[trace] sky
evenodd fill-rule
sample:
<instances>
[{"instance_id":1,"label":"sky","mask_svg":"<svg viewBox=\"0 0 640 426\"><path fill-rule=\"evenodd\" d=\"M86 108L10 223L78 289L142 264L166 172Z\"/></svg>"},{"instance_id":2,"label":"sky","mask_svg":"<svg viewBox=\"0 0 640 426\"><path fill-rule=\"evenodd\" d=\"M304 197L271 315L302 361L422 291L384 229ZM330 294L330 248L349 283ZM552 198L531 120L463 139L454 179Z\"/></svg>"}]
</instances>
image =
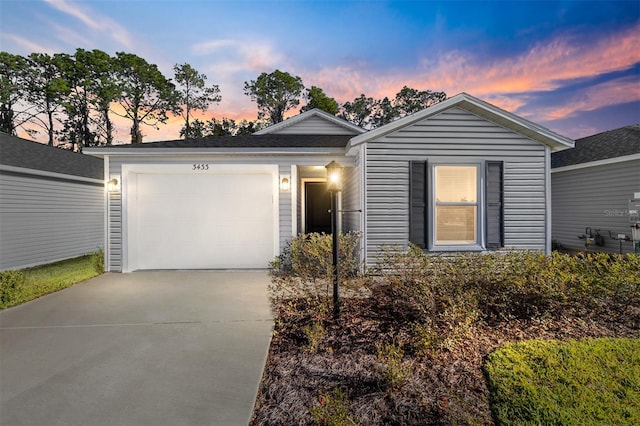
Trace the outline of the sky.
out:
<instances>
[{"instance_id":1,"label":"sky","mask_svg":"<svg viewBox=\"0 0 640 426\"><path fill-rule=\"evenodd\" d=\"M187 63L208 77L206 82L220 86L222 101L205 112L205 118L256 119L257 107L243 91L244 82L278 69L301 77L306 87L317 86L341 103L351 101L362 93L375 98L392 97L405 85L422 90L444 91L449 96L465 92L573 139L640 122L640 1L398 1L188 0L0 0L0 50L25 56L33 52L73 54L77 48L102 50L112 55L121 51L135 54L158 66L167 78L173 78L173 65ZM176 116L158 130L144 127L145 141L179 138L180 120ZM118 122L116 140L126 141L129 136L127 122Z\"/></svg>"}]
</instances>

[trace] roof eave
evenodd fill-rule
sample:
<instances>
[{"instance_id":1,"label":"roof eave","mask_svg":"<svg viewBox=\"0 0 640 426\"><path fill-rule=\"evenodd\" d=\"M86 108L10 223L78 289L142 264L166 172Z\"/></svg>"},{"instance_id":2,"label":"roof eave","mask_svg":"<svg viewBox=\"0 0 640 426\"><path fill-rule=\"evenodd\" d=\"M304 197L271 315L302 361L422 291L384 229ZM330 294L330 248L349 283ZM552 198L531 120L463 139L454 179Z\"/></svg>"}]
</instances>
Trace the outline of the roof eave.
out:
<instances>
[{"instance_id":1,"label":"roof eave","mask_svg":"<svg viewBox=\"0 0 640 426\"><path fill-rule=\"evenodd\" d=\"M206 147L190 148L166 147L142 148L123 148L111 147L109 148L85 148L84 153L90 155L103 158L105 156L149 156L180 155L213 155L217 154L224 155L254 155L258 154L281 155L344 155L347 150L343 147L319 147L315 148L311 147L291 148L279 147L281 148L235 148Z\"/></svg>"}]
</instances>

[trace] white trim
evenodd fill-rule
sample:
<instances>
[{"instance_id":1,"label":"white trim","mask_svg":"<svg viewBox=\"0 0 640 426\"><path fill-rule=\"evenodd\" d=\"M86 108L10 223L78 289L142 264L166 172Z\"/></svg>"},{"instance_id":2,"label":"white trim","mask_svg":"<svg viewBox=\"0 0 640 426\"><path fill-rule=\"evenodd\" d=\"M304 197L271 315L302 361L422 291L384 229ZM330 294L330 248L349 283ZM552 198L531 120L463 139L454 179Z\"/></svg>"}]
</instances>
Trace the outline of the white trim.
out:
<instances>
[{"instance_id":1,"label":"white trim","mask_svg":"<svg viewBox=\"0 0 640 426\"><path fill-rule=\"evenodd\" d=\"M0 164L0 170L8 172L21 173L25 174L29 174L37 176L62 179L79 181L80 182L96 183L104 185L105 181L100 179L90 178L81 176L59 173L27 168L5 165Z\"/></svg>"},{"instance_id":2,"label":"white trim","mask_svg":"<svg viewBox=\"0 0 640 426\"><path fill-rule=\"evenodd\" d=\"M136 241L135 231L137 226L131 226L129 219L129 199L135 199L136 184L138 174L212 174L221 172L246 173L256 172L261 173L267 172L272 175L273 217L273 250L274 256L280 253L280 221L279 207L280 203L279 194L279 166L271 164L221 164L209 163L205 160L201 162L209 166L207 170L193 170L193 164L189 163L179 164L125 164L121 166L122 228L122 272L131 272L137 269L137 259L130 257L129 243ZM131 254L135 254L135 249Z\"/></svg>"},{"instance_id":3,"label":"white trim","mask_svg":"<svg viewBox=\"0 0 640 426\"><path fill-rule=\"evenodd\" d=\"M549 148L545 146L545 174L544 172L545 180L545 248L545 252L548 256L552 251L552 226L551 219L552 221L551 190L551 153Z\"/></svg>"},{"instance_id":4,"label":"white trim","mask_svg":"<svg viewBox=\"0 0 640 426\"><path fill-rule=\"evenodd\" d=\"M109 211L110 207L109 198L109 193L105 184L104 193L104 266L105 272L109 272L111 270L110 263L111 254L110 251L110 234ZM107 182L109 179L109 155L104 157L103 165L104 169L103 173L104 177L104 182Z\"/></svg>"},{"instance_id":5,"label":"white trim","mask_svg":"<svg viewBox=\"0 0 640 426\"><path fill-rule=\"evenodd\" d=\"M511 130L558 150L574 146L574 141L516 115L474 97L466 93L462 93L444 101L413 114L402 118L358 136L353 137L347 146L347 150L351 147L381 137L454 107L459 107Z\"/></svg>"},{"instance_id":6,"label":"white trim","mask_svg":"<svg viewBox=\"0 0 640 426\"><path fill-rule=\"evenodd\" d=\"M361 244L362 244L361 251L361 261L366 270L367 254L367 202L366 193L367 181L366 183L367 175L367 148L366 144L362 144L360 151L362 156L360 161L361 175L362 180L360 184L361 196L361 233L362 237Z\"/></svg>"},{"instance_id":7,"label":"white trim","mask_svg":"<svg viewBox=\"0 0 640 426\"><path fill-rule=\"evenodd\" d=\"M571 165L559 167L551 169L551 173L555 173L581 169L591 167L613 164L636 160L640 160L640 153L636 153L638 154L633 154L624 156L616 157L600 160Z\"/></svg>"},{"instance_id":8,"label":"white trim","mask_svg":"<svg viewBox=\"0 0 640 426\"><path fill-rule=\"evenodd\" d=\"M291 192L290 190L291 198L291 236L294 237L297 235L297 210L298 188L298 166L293 164L291 166Z\"/></svg>"},{"instance_id":9,"label":"white trim","mask_svg":"<svg viewBox=\"0 0 640 426\"><path fill-rule=\"evenodd\" d=\"M356 134L364 133L366 130L354 124L330 114L322 110L316 108L289 118L281 122L260 130L253 134L258 135L277 133L280 129L281 130L296 124L313 117L319 117L331 123L352 131Z\"/></svg>"},{"instance_id":10,"label":"white trim","mask_svg":"<svg viewBox=\"0 0 640 426\"><path fill-rule=\"evenodd\" d=\"M306 226L306 195L307 197L306 191L305 184L310 182L313 183L326 183L326 178L319 178L316 177L312 178L301 178L301 233L307 233Z\"/></svg>"}]
</instances>

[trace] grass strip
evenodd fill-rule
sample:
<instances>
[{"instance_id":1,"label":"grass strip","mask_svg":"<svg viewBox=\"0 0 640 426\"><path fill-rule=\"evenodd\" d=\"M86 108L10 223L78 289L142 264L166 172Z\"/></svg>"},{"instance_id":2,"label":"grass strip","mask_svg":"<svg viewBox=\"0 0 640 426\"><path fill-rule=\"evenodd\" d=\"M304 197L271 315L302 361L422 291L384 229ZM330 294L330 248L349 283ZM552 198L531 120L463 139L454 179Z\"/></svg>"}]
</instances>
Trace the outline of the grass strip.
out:
<instances>
[{"instance_id":1,"label":"grass strip","mask_svg":"<svg viewBox=\"0 0 640 426\"><path fill-rule=\"evenodd\" d=\"M92 254L84 256L21 270L17 272L24 277L24 281L19 285L12 289L11 296L6 298L1 305L0 308L5 308L21 304L45 295L65 288L94 277L100 274L96 266L96 256L99 254Z\"/></svg>"},{"instance_id":2,"label":"grass strip","mask_svg":"<svg viewBox=\"0 0 640 426\"><path fill-rule=\"evenodd\" d=\"M485 372L489 382L491 406L497 425L563 424L568 425L603 424L640 425L640 339L602 338L566 341L548 341L534 340L508 345L490 354L485 365Z\"/></svg>"}]
</instances>

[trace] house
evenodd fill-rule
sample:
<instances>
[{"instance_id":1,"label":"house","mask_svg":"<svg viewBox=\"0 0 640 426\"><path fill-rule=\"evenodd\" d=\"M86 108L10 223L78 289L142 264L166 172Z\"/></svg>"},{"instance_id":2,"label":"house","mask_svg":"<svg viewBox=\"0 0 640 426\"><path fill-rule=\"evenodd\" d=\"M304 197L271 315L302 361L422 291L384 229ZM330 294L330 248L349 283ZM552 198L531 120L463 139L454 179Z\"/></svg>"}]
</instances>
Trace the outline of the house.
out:
<instances>
[{"instance_id":1,"label":"house","mask_svg":"<svg viewBox=\"0 0 640 426\"><path fill-rule=\"evenodd\" d=\"M552 238L563 247L574 250L585 250L586 237L594 238L589 240L588 251L620 252L625 253L633 251L630 226L629 201L640 196L640 166L640 125L632 125L575 140L575 148L552 154Z\"/></svg>"},{"instance_id":2,"label":"house","mask_svg":"<svg viewBox=\"0 0 640 426\"><path fill-rule=\"evenodd\" d=\"M39 143L0 133L0 270L17 269L79 256L95 251L104 245L104 196L103 163L100 159L52 147Z\"/></svg>"},{"instance_id":3,"label":"house","mask_svg":"<svg viewBox=\"0 0 640 426\"><path fill-rule=\"evenodd\" d=\"M170 141L86 149L87 153L104 158L106 179L120 182L119 188L108 193L106 261L107 269L126 272L142 269L264 268L297 233L326 229L326 165L333 160L344 166L340 206L342 230L362 232L361 256L371 266L385 246L407 247L409 240L429 251L448 252L506 249L529 249L551 251L550 200L550 153L573 146L573 141L467 94L463 93L422 111L369 132L319 110L311 110L251 135Z\"/></svg>"}]
</instances>

